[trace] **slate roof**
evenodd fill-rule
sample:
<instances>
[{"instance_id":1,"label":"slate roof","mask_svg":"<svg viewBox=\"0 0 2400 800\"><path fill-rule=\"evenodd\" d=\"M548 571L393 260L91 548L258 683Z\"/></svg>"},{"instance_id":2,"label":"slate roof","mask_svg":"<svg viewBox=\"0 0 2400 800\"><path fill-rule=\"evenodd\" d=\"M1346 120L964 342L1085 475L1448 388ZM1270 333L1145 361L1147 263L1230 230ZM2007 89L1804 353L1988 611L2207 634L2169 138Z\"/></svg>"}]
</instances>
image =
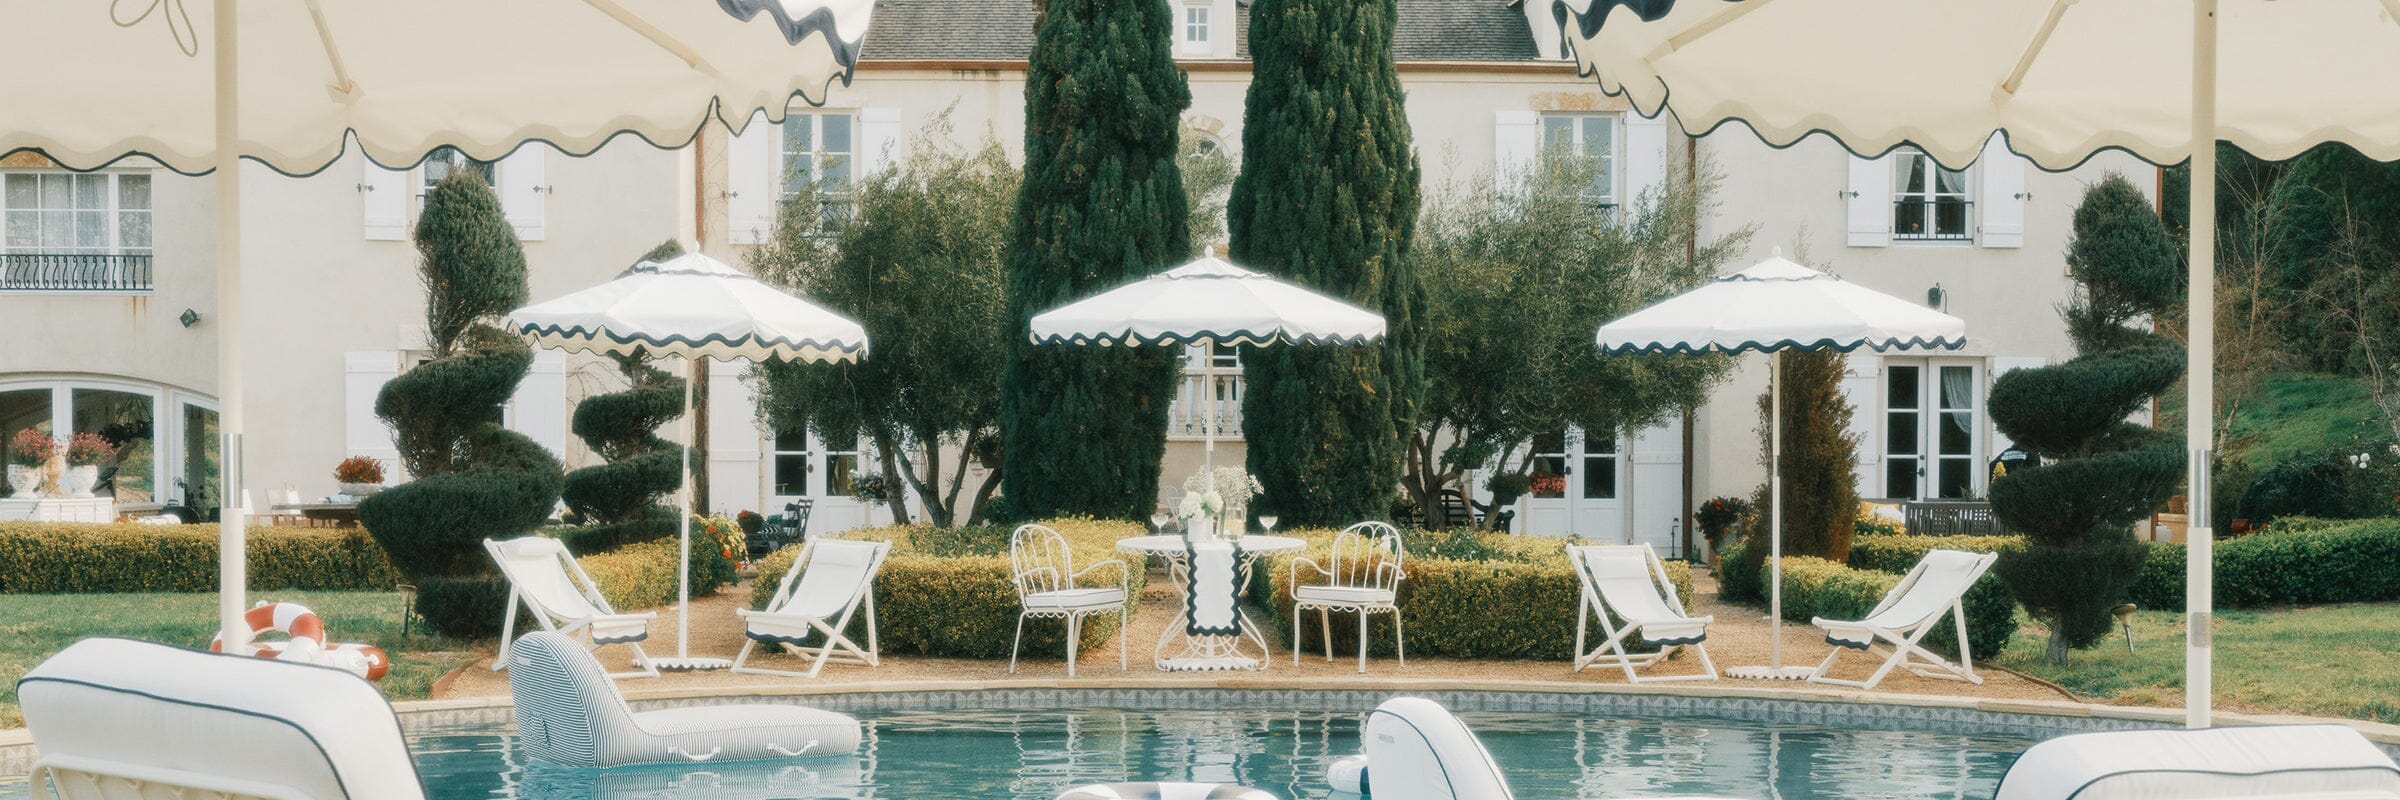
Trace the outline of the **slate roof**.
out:
<instances>
[{"instance_id":1,"label":"slate roof","mask_svg":"<svg viewBox=\"0 0 2400 800\"><path fill-rule=\"evenodd\" d=\"M861 55L864 60L1025 60L1032 46L1033 0L879 0ZM1518 6L1501 0L1398 0L1399 17L1394 43L1398 62L1477 61L1501 62L1537 60L1538 54ZM1236 2L1236 57L1247 58L1248 1Z\"/></svg>"}]
</instances>

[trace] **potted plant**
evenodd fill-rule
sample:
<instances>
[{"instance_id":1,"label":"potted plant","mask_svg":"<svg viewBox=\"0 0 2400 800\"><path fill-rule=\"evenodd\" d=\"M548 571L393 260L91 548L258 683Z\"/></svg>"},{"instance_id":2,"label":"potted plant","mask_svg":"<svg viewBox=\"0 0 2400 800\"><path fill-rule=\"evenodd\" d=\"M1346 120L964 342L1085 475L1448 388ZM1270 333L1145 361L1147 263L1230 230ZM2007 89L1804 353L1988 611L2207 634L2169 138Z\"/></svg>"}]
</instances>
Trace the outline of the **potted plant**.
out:
<instances>
[{"instance_id":1,"label":"potted plant","mask_svg":"<svg viewBox=\"0 0 2400 800\"><path fill-rule=\"evenodd\" d=\"M1176 517L1184 521L1187 539L1197 542L1220 536L1237 537L1242 534L1242 525L1231 521L1244 516L1250 500L1264 490L1242 467L1217 467L1213 473L1205 469L1190 476L1182 483L1186 493L1177 508Z\"/></svg>"},{"instance_id":2,"label":"potted plant","mask_svg":"<svg viewBox=\"0 0 2400 800\"><path fill-rule=\"evenodd\" d=\"M1532 479L1528 474L1519 472L1494 472L1486 481L1486 489L1492 494L1491 507L1496 511L1513 505L1521 498L1530 492L1532 487Z\"/></svg>"},{"instance_id":3,"label":"potted plant","mask_svg":"<svg viewBox=\"0 0 2400 800\"><path fill-rule=\"evenodd\" d=\"M1695 521L1706 540L1712 554L1722 551L1729 534L1741 525L1751 512L1749 500L1739 497L1727 496L1714 498L1703 503L1695 514Z\"/></svg>"},{"instance_id":4,"label":"potted plant","mask_svg":"<svg viewBox=\"0 0 2400 800\"><path fill-rule=\"evenodd\" d=\"M33 499L43 483L46 467L59 453L59 447L55 439L34 429L28 428L19 431L10 438L7 450L7 482L17 499Z\"/></svg>"},{"instance_id":5,"label":"potted plant","mask_svg":"<svg viewBox=\"0 0 2400 800\"><path fill-rule=\"evenodd\" d=\"M334 472L341 493L355 499L365 499L380 491L385 478L383 466L379 460L366 456L352 456L339 463Z\"/></svg>"},{"instance_id":6,"label":"potted plant","mask_svg":"<svg viewBox=\"0 0 2400 800\"><path fill-rule=\"evenodd\" d=\"M59 481L59 488L67 497L90 498L98 482L100 467L115 460L116 448L109 440L99 434L86 432L73 434L65 447L64 456L67 465Z\"/></svg>"}]
</instances>

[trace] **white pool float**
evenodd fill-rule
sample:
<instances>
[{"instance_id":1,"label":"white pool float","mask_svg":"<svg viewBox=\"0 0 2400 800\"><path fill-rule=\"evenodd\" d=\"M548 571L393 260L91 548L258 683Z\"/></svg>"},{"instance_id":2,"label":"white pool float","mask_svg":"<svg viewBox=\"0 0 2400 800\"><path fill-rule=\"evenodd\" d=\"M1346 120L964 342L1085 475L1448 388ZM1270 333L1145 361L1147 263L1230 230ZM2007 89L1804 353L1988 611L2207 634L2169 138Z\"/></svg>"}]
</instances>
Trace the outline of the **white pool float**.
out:
<instances>
[{"instance_id":1,"label":"white pool float","mask_svg":"<svg viewBox=\"0 0 2400 800\"><path fill-rule=\"evenodd\" d=\"M1149 782L1098 784L1072 788L1058 796L1057 800L1281 800L1274 795L1263 791L1230 784Z\"/></svg>"},{"instance_id":2,"label":"white pool float","mask_svg":"<svg viewBox=\"0 0 2400 800\"><path fill-rule=\"evenodd\" d=\"M2325 724L2102 732L2057 737L2029 747L2005 773L1996 791L1996 800L2130 800L2141 798L2213 799L2218 798L2276 798L2280 800L2400 800L2400 766L2358 731L2342 725Z\"/></svg>"}]
</instances>

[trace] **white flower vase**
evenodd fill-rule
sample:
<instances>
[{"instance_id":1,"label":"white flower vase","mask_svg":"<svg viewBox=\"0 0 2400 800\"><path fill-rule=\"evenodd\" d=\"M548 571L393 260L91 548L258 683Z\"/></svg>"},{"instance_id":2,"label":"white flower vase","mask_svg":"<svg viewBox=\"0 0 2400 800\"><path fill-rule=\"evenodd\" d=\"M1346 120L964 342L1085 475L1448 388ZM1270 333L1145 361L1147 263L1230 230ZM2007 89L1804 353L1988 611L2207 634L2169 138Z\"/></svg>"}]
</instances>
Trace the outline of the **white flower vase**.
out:
<instances>
[{"instance_id":1,"label":"white flower vase","mask_svg":"<svg viewBox=\"0 0 2400 800\"><path fill-rule=\"evenodd\" d=\"M1191 517L1185 521L1185 537L1188 542L1195 544L1207 543L1216 539L1216 522L1214 518L1206 515Z\"/></svg>"},{"instance_id":2,"label":"white flower vase","mask_svg":"<svg viewBox=\"0 0 2400 800\"><path fill-rule=\"evenodd\" d=\"M12 464L7 467L6 477L15 499L34 499L43 478L43 470L38 467L30 467Z\"/></svg>"},{"instance_id":3,"label":"white flower vase","mask_svg":"<svg viewBox=\"0 0 2400 800\"><path fill-rule=\"evenodd\" d=\"M76 498L89 498L93 496L93 490L99 480L99 467L95 465L69 466L64 469L59 480L59 488L65 496Z\"/></svg>"}]
</instances>

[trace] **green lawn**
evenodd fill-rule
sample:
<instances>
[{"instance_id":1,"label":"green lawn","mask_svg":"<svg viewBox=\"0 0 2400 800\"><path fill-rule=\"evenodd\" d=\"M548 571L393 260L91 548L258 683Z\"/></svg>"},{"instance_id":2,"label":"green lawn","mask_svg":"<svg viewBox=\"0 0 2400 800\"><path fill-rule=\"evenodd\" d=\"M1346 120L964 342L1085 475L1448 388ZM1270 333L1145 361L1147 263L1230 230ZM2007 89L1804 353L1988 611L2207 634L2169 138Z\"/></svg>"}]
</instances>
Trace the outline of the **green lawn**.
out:
<instances>
[{"instance_id":1,"label":"green lawn","mask_svg":"<svg viewBox=\"0 0 2400 800\"><path fill-rule=\"evenodd\" d=\"M2361 719L2400 724L2400 634L2400 604L2349 604L2298 609L2220 611L2215 628L2215 692L2219 708ZM2041 663L2048 630L2029 623L1995 663L2049 680L2085 697L2116 704L2176 707L2182 703L2184 654L2183 614L2144 610L2134 624L2135 653L2128 655L2120 634L2101 646L2073 653L2065 667L2051 667Z\"/></svg>"},{"instance_id":2,"label":"green lawn","mask_svg":"<svg viewBox=\"0 0 2400 800\"><path fill-rule=\"evenodd\" d=\"M205 647L215 634L216 594L143 593L139 594L0 595L0 728L20 727L24 723L16 703L16 681L40 661L77 640L96 635L122 636L194 647ZM419 630L404 638L401 633L402 598L392 592L281 592L259 598L302 603L321 616L332 640L374 644L390 653L394 666L378 686L393 699L425 698L437 678L476 657L474 652L460 643L440 641Z\"/></svg>"}]
</instances>

